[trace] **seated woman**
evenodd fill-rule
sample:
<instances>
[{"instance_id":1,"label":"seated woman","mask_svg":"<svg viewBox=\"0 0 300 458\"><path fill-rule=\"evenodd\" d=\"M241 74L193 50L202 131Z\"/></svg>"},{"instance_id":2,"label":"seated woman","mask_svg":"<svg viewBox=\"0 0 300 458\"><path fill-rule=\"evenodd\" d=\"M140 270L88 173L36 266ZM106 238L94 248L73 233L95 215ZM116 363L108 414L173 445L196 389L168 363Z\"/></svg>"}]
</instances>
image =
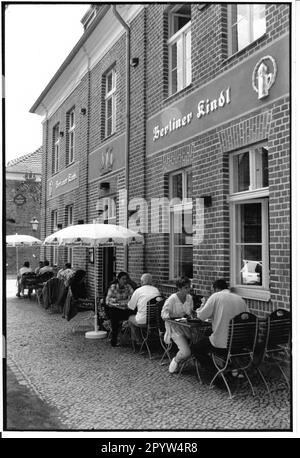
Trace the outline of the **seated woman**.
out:
<instances>
[{"instance_id":1,"label":"seated woman","mask_svg":"<svg viewBox=\"0 0 300 458\"><path fill-rule=\"evenodd\" d=\"M193 300L191 295L189 294L191 285L190 279L186 277L182 277L176 281L176 286L178 291L167 298L162 309L161 316L164 320L171 318L179 318L188 316L192 316L193 310ZM178 348L178 352L169 365L169 372L173 373L177 371L179 363L189 358L191 354L191 352L185 332L184 328L173 327L172 323L166 322L165 324L166 330L164 340L168 345L172 339Z\"/></svg>"},{"instance_id":2,"label":"seated woman","mask_svg":"<svg viewBox=\"0 0 300 458\"><path fill-rule=\"evenodd\" d=\"M117 281L112 284L109 288L106 298L106 305L108 306L108 310L109 318L111 322L112 333L111 344L113 347L117 346L117 341L119 326L122 321L127 320L132 311L128 309L128 303L134 291L132 287L127 283L128 279L128 274L125 272L120 272L117 277Z\"/></svg>"},{"instance_id":3,"label":"seated woman","mask_svg":"<svg viewBox=\"0 0 300 458\"><path fill-rule=\"evenodd\" d=\"M81 299L85 299L88 297L87 294L86 284L85 283L86 271L82 270L77 270L71 278L69 282L70 290L71 288L72 295L75 300Z\"/></svg>"}]
</instances>

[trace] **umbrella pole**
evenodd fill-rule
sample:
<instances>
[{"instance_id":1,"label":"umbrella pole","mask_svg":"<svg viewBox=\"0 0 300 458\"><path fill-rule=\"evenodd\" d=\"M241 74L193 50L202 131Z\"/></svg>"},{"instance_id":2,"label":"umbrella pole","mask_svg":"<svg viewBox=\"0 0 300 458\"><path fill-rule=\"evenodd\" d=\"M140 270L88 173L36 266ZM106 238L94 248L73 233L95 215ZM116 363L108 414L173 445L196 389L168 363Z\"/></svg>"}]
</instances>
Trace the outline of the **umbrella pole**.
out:
<instances>
[{"instance_id":1,"label":"umbrella pole","mask_svg":"<svg viewBox=\"0 0 300 458\"><path fill-rule=\"evenodd\" d=\"M96 265L97 267L96 258L96 245L94 248L94 275L95 273L94 282L94 291L95 309L94 314L95 312L94 319L94 331L89 331L85 333L85 337L88 339L97 339L102 338L106 336L106 332L98 330L97 315L97 287L96 276L97 270Z\"/></svg>"},{"instance_id":2,"label":"umbrella pole","mask_svg":"<svg viewBox=\"0 0 300 458\"><path fill-rule=\"evenodd\" d=\"M16 264L17 276L18 274L18 246L16 246Z\"/></svg>"}]
</instances>

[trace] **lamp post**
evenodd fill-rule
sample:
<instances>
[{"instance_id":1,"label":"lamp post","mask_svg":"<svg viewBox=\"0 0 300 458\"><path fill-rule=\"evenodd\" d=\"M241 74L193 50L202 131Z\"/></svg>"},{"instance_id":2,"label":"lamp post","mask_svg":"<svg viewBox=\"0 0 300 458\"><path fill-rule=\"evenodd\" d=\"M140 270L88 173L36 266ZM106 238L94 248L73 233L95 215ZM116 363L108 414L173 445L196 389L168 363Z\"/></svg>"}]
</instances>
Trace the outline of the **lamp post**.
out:
<instances>
[{"instance_id":1,"label":"lamp post","mask_svg":"<svg viewBox=\"0 0 300 458\"><path fill-rule=\"evenodd\" d=\"M32 229L34 232L38 230L39 221L34 217L33 220L30 221L31 226L32 224Z\"/></svg>"}]
</instances>

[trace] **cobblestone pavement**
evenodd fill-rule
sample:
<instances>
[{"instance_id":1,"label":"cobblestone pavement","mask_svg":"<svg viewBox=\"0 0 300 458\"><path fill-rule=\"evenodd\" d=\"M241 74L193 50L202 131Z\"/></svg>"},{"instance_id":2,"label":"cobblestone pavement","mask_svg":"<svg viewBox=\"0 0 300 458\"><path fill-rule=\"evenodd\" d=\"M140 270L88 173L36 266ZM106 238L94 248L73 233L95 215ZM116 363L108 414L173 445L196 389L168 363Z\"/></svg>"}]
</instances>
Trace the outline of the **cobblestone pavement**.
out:
<instances>
[{"instance_id":1,"label":"cobblestone pavement","mask_svg":"<svg viewBox=\"0 0 300 458\"><path fill-rule=\"evenodd\" d=\"M133 354L131 347L122 347L112 348L108 340L90 340L85 338L84 332L72 334L72 325L83 318L81 313L68 323L60 314L50 314L39 306L34 299L16 298L14 281L7 280L7 362L14 372L19 372L27 382L29 387L51 406L59 410L61 422L66 430L135 430L234 431L238 430L257 431L289 431L291 427L290 399L287 390L279 386L271 395L267 395L262 386L256 386L257 396L253 397L249 389L240 390L235 398L229 399L227 391L217 388L210 390L207 384L200 385L193 369L180 375L168 373L168 366L160 366L157 359L150 361L146 355Z\"/></svg>"}]
</instances>

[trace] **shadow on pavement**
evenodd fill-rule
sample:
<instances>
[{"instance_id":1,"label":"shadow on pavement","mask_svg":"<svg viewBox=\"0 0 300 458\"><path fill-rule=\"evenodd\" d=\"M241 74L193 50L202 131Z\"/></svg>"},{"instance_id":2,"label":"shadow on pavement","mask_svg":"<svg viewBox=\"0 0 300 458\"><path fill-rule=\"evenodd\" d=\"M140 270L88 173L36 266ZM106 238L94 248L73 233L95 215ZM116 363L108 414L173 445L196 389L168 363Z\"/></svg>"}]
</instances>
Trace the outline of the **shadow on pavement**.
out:
<instances>
[{"instance_id":1,"label":"shadow on pavement","mask_svg":"<svg viewBox=\"0 0 300 458\"><path fill-rule=\"evenodd\" d=\"M58 412L43 401L32 391L26 386L19 383L15 375L8 365L6 369L7 370L6 415L6 426L4 422L4 430L10 431L39 430L43 431L48 430L52 431L58 430L67 429L62 423L58 417Z\"/></svg>"}]
</instances>

